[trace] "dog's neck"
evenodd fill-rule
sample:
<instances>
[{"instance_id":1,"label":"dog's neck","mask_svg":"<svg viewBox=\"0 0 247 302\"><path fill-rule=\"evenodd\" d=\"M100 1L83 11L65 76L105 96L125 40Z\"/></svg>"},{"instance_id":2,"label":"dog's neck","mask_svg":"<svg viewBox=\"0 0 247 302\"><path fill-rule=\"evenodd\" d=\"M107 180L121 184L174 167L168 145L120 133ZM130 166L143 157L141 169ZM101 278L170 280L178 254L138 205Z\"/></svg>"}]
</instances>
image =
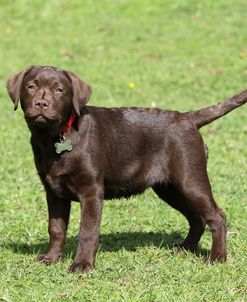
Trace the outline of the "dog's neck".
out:
<instances>
[{"instance_id":1,"label":"dog's neck","mask_svg":"<svg viewBox=\"0 0 247 302\"><path fill-rule=\"evenodd\" d=\"M69 119L68 120L63 130L63 133L65 133L69 131L73 125L74 121L75 121L76 115L75 111L72 111L72 112Z\"/></svg>"},{"instance_id":2,"label":"dog's neck","mask_svg":"<svg viewBox=\"0 0 247 302\"><path fill-rule=\"evenodd\" d=\"M55 124L50 127L41 128L35 127L27 122L28 127L32 135L33 136L39 139L48 141L51 140L55 140L60 137L66 134L74 125L76 118L76 114L73 110L68 119L60 124Z\"/></svg>"}]
</instances>

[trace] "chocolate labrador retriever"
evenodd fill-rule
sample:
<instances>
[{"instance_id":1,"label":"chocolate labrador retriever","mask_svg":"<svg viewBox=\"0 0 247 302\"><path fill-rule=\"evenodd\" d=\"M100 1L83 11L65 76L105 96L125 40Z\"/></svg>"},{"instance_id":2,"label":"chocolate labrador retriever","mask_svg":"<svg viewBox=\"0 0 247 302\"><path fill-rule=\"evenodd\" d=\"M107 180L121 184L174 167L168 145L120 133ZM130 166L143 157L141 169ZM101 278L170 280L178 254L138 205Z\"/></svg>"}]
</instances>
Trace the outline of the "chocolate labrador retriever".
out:
<instances>
[{"instance_id":1,"label":"chocolate labrador retriever","mask_svg":"<svg viewBox=\"0 0 247 302\"><path fill-rule=\"evenodd\" d=\"M160 198L179 211L187 218L190 227L189 232L181 247L186 250L195 251L207 223L212 233L211 261L225 261L227 257L226 248L226 216L218 207L213 197L206 169L207 159L206 149L198 129L247 102L247 90L225 101L206 108L186 113L157 109L129 108L102 108L86 106L92 92L91 87L74 74L62 69L44 66L32 66L8 79L7 90L17 110L19 99L26 121L31 133L31 142L36 167L46 192L49 216L49 230L50 240L47 253L38 256L39 261L50 263L62 258L70 212L71 200L79 201L81 206L81 218L77 252L73 263L70 267L70 271L89 271L94 267L99 238L99 233L103 199L126 197L141 193L150 186Z\"/></svg>"}]
</instances>

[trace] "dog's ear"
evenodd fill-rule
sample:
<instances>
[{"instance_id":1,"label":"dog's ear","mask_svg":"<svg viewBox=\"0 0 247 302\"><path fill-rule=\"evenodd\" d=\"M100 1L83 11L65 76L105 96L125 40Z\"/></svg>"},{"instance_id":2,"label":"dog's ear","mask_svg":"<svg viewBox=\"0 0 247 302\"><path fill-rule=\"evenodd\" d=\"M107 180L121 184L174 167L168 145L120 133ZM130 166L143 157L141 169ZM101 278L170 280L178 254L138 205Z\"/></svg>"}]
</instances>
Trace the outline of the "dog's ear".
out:
<instances>
[{"instance_id":1,"label":"dog's ear","mask_svg":"<svg viewBox=\"0 0 247 302\"><path fill-rule=\"evenodd\" d=\"M10 77L7 81L6 86L8 93L14 104L14 109L15 111L18 107L18 105L22 88L22 85L24 77L33 67L34 66L29 66L29 67L25 69L25 70L14 75Z\"/></svg>"},{"instance_id":2,"label":"dog's ear","mask_svg":"<svg viewBox=\"0 0 247 302\"><path fill-rule=\"evenodd\" d=\"M92 89L91 89L90 85L89 85L83 81L73 73L68 71L64 70L65 73L70 80L72 84L73 92L73 104L75 111L78 116L81 116L81 111L85 105L88 101L92 93Z\"/></svg>"}]
</instances>

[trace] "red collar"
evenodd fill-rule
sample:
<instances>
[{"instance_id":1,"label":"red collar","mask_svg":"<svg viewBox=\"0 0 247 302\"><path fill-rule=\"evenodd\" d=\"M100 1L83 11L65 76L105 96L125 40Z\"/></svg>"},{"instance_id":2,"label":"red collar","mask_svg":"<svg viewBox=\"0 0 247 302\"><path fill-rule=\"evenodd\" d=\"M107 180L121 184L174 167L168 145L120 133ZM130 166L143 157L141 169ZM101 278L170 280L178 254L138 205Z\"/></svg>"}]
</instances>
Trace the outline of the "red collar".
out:
<instances>
[{"instance_id":1,"label":"red collar","mask_svg":"<svg viewBox=\"0 0 247 302\"><path fill-rule=\"evenodd\" d=\"M71 128L75 120L76 114L74 110L71 114L71 115L64 128L63 133L64 133L68 132Z\"/></svg>"}]
</instances>

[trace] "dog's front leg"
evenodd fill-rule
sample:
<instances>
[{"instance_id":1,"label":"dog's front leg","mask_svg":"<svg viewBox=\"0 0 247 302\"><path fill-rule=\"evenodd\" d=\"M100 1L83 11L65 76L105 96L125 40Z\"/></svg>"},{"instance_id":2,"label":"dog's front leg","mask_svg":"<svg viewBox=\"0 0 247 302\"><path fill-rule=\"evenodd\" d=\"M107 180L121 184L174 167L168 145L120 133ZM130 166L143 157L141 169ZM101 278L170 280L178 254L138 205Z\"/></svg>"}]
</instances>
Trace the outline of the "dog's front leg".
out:
<instances>
[{"instance_id":1,"label":"dog's front leg","mask_svg":"<svg viewBox=\"0 0 247 302\"><path fill-rule=\"evenodd\" d=\"M103 202L102 197L102 191L100 187L89 187L83 187L83 194L79 197L80 201L81 209L81 214L80 229L79 234L77 251L76 256L72 264L69 269L72 272L79 271L83 271L87 272L93 269L95 264L95 258L99 243L99 233Z\"/></svg>"},{"instance_id":2,"label":"dog's front leg","mask_svg":"<svg viewBox=\"0 0 247 302\"><path fill-rule=\"evenodd\" d=\"M46 191L49 217L49 224L48 229L50 237L49 245L47 253L39 255L36 260L47 263L51 263L63 258L64 254L64 245L66 237L66 232L69 220L71 201L57 197L54 193L49 190Z\"/></svg>"}]
</instances>

